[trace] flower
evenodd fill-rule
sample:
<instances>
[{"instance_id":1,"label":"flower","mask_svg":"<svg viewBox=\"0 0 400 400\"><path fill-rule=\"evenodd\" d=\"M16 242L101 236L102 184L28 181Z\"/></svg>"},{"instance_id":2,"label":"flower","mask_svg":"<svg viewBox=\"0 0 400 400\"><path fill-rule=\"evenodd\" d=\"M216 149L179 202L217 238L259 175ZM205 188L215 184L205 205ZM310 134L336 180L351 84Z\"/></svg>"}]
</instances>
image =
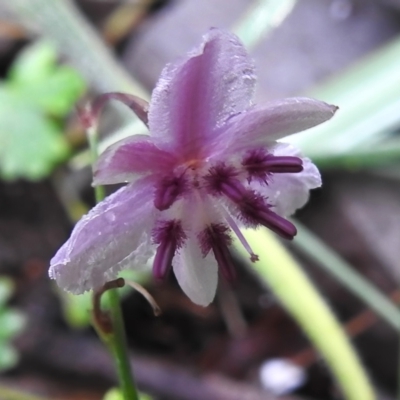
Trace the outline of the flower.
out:
<instances>
[{"instance_id":1,"label":"flower","mask_svg":"<svg viewBox=\"0 0 400 400\"><path fill-rule=\"evenodd\" d=\"M129 105L148 126L151 134L131 136L109 147L100 157L95 167L94 185L129 183L101 202L77 223L70 238L51 260L50 275L64 289L77 294L99 287L116 276L122 268L142 268L154 254L153 273L157 279L163 279L172 267L180 286L193 302L205 306L213 300L218 280L218 269L227 280L233 279L235 274L229 250L233 234L237 235L255 262L257 258L239 230L240 226L265 226L284 238L292 239L296 233L294 225L284 218L307 202L310 189L321 186L320 174L315 166L290 145L277 142L282 137L310 128L332 118L337 108L310 98L291 98L258 105L252 104L255 81L254 67L248 55L235 35L213 28L205 35L201 44L178 63L169 65L162 72L149 105L133 96L117 93L104 95L94 102L86 118L89 126L95 119L106 99L118 99Z\"/></svg>"}]
</instances>

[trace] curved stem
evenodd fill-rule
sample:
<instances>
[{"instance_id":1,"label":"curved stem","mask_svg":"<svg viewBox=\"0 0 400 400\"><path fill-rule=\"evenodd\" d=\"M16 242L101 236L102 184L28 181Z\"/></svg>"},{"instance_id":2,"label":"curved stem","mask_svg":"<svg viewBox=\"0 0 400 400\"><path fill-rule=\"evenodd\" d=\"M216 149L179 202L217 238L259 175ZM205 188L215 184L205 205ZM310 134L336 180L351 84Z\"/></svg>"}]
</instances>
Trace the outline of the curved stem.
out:
<instances>
[{"instance_id":1,"label":"curved stem","mask_svg":"<svg viewBox=\"0 0 400 400\"><path fill-rule=\"evenodd\" d=\"M260 261L250 264L259 276L272 290L283 305L296 320L325 359L342 390L347 400L375 400L374 392L359 359L345 334L343 329L321 296L297 263L271 233L265 230L260 231L246 230L245 234L255 252L260 256ZM238 245L238 250L247 258L247 253Z\"/></svg>"}]
</instances>

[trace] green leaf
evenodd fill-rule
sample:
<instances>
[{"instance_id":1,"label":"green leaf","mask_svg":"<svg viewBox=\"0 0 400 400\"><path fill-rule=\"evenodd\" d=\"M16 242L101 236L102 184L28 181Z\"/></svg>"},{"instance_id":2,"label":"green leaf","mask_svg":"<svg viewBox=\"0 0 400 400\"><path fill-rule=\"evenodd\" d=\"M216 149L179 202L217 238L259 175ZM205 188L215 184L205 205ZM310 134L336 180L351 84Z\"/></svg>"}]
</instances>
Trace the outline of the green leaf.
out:
<instances>
[{"instance_id":1,"label":"green leaf","mask_svg":"<svg viewBox=\"0 0 400 400\"><path fill-rule=\"evenodd\" d=\"M107 391L103 398L103 400L124 400L124 397L119 388L111 388L111 389Z\"/></svg>"},{"instance_id":2,"label":"green leaf","mask_svg":"<svg viewBox=\"0 0 400 400\"><path fill-rule=\"evenodd\" d=\"M60 117L66 115L79 97L83 92L83 83L81 79L74 70L66 66L62 66L47 75L46 77L29 85L17 85L13 81L11 85L17 94L26 101L26 103L33 107L38 108L52 115Z\"/></svg>"},{"instance_id":3,"label":"green leaf","mask_svg":"<svg viewBox=\"0 0 400 400\"><path fill-rule=\"evenodd\" d=\"M46 118L40 110L30 106L14 93L6 87L0 88L0 168L3 178L8 179L15 179L19 177L24 177L33 180L41 179L50 173L54 164L66 158L69 152L69 148L67 143L56 123Z\"/></svg>"},{"instance_id":4,"label":"green leaf","mask_svg":"<svg viewBox=\"0 0 400 400\"><path fill-rule=\"evenodd\" d=\"M14 288L12 281L9 279L1 276L0 281L0 308L5 305L11 296Z\"/></svg>"},{"instance_id":5,"label":"green leaf","mask_svg":"<svg viewBox=\"0 0 400 400\"><path fill-rule=\"evenodd\" d=\"M14 310L8 309L0 312L0 342L5 340L14 338L18 334L20 333L25 326L26 320L23 314Z\"/></svg>"},{"instance_id":6,"label":"green leaf","mask_svg":"<svg viewBox=\"0 0 400 400\"><path fill-rule=\"evenodd\" d=\"M14 348L8 344L4 343L0 343L0 371L5 371L3 370L9 369L15 366L18 362L19 358L18 354Z\"/></svg>"},{"instance_id":7,"label":"green leaf","mask_svg":"<svg viewBox=\"0 0 400 400\"><path fill-rule=\"evenodd\" d=\"M61 122L54 119L65 117L84 90L84 82L74 70L65 66L57 66L56 61L57 56L53 47L47 43L40 42L35 44L24 51L17 59L11 69L8 80L0 85L0 172L3 179L13 180L21 177L33 180L41 179L48 175L56 164L66 159L69 154L69 146L62 133Z\"/></svg>"},{"instance_id":8,"label":"green leaf","mask_svg":"<svg viewBox=\"0 0 400 400\"><path fill-rule=\"evenodd\" d=\"M103 398L103 400L124 400L124 397L119 388L111 388L111 389L107 391ZM143 393L139 393L139 400L152 400L152 397L148 395Z\"/></svg>"},{"instance_id":9,"label":"green leaf","mask_svg":"<svg viewBox=\"0 0 400 400\"><path fill-rule=\"evenodd\" d=\"M48 41L39 41L24 49L19 55L11 67L8 76L10 81L12 81L22 86L45 80L54 68L56 63L57 55L54 47Z\"/></svg>"},{"instance_id":10,"label":"green leaf","mask_svg":"<svg viewBox=\"0 0 400 400\"><path fill-rule=\"evenodd\" d=\"M79 295L74 295L70 293L64 291L60 289L58 292L61 301L62 309L64 317L69 325L74 328L79 329L85 328L90 325L91 317L91 313L92 303L91 299L92 295L92 292L87 292L83 294Z\"/></svg>"}]
</instances>

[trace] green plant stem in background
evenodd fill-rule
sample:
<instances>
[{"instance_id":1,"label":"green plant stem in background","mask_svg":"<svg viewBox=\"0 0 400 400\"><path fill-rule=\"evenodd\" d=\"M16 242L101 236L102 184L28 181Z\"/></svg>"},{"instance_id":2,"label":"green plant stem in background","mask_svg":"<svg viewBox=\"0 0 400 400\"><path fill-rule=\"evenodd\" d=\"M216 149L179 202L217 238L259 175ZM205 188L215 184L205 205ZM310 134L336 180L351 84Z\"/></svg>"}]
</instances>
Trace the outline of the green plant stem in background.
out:
<instances>
[{"instance_id":1,"label":"green plant stem in background","mask_svg":"<svg viewBox=\"0 0 400 400\"><path fill-rule=\"evenodd\" d=\"M360 274L348 263L332 250L321 240L296 220L295 224L299 233L291 244L310 259L316 262L318 266L326 270L344 286L379 315L383 319L396 330L400 331L400 312L397 306L393 303L380 291Z\"/></svg>"},{"instance_id":2,"label":"green plant stem in background","mask_svg":"<svg viewBox=\"0 0 400 400\"><path fill-rule=\"evenodd\" d=\"M95 163L98 157L99 153L98 148L98 144L97 127L95 126L90 128L89 128L87 132L87 135L91 157L91 165L93 166ZM94 189L96 203L98 203L104 199L106 194L105 195L105 190L103 186L95 186Z\"/></svg>"},{"instance_id":3,"label":"green plant stem in background","mask_svg":"<svg viewBox=\"0 0 400 400\"><path fill-rule=\"evenodd\" d=\"M374 144L366 148L359 149L359 148L346 152L326 156L322 154L313 156L313 161L320 169L342 169L355 170L363 168L370 168L388 166L395 164L399 165L400 159L400 141L397 139L393 140L389 140L381 144Z\"/></svg>"},{"instance_id":4,"label":"green plant stem in background","mask_svg":"<svg viewBox=\"0 0 400 400\"><path fill-rule=\"evenodd\" d=\"M117 289L109 289L107 293L109 304L109 310L113 329L111 334L100 335L102 339L110 349L115 361L120 384L120 388L125 400L139 400L139 395L135 385L129 360L125 334L124 323L121 308L119 295ZM98 139L96 126L88 129L88 139L92 157L92 166L97 159L98 155ZM103 186L95 186L95 194L96 202L102 201L106 195Z\"/></svg>"},{"instance_id":5,"label":"green plant stem in background","mask_svg":"<svg viewBox=\"0 0 400 400\"><path fill-rule=\"evenodd\" d=\"M400 82L400 60L399 56L400 48L400 35L396 38L368 55L340 74L317 87L309 95L340 107L333 119L327 123L309 130L299 135L291 136L288 140L303 150L307 156L313 158L334 158L344 153L367 151L371 146L376 147L382 139L386 139L387 133L395 131L400 125L400 115L398 111L400 106L400 98L398 89Z\"/></svg>"},{"instance_id":6,"label":"green plant stem in background","mask_svg":"<svg viewBox=\"0 0 400 400\"><path fill-rule=\"evenodd\" d=\"M0 12L2 7L10 12L28 29L39 31L43 36L54 44L59 52L79 71L93 89L99 93L118 91L132 93L144 99L148 98L148 92L131 76L127 73L101 39L95 30L81 14L72 0L14 0L0 5ZM117 111L120 121L125 124L129 121L132 131L142 129L142 122L129 110L115 103L111 105Z\"/></svg>"},{"instance_id":7,"label":"green plant stem in background","mask_svg":"<svg viewBox=\"0 0 400 400\"><path fill-rule=\"evenodd\" d=\"M115 58L112 53L104 44L95 30L81 14L72 0L13 0L0 6L14 14L27 28L35 29L55 44L59 52L65 56L80 72L86 78L87 82L100 92L119 91L131 92L140 97L145 98L147 94L143 87L131 77Z\"/></svg>"},{"instance_id":8,"label":"green plant stem in background","mask_svg":"<svg viewBox=\"0 0 400 400\"><path fill-rule=\"evenodd\" d=\"M252 2L252 3L248 10L232 29L240 38L245 46L250 50L254 47L269 33L279 26L284 19L288 16L296 4L297 0L257 0Z\"/></svg>"},{"instance_id":9,"label":"green plant stem in background","mask_svg":"<svg viewBox=\"0 0 400 400\"><path fill-rule=\"evenodd\" d=\"M363 368L358 358L340 324L337 320L313 285L296 262L286 250L270 232L264 229L257 231L247 229L244 233L255 253L259 255L261 261L251 264L251 268L257 272L260 279L270 287L282 304L296 320L325 359L342 390L347 400L375 400L374 392ZM247 253L237 240L236 247L240 254L246 258L250 264Z\"/></svg>"}]
</instances>

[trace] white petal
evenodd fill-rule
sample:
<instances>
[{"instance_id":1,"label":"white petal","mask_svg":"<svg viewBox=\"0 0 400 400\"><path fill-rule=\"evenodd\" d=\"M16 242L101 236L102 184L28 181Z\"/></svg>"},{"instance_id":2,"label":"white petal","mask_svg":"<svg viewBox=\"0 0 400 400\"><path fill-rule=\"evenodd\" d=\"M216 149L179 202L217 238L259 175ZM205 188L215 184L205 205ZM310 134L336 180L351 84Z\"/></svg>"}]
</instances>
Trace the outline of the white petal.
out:
<instances>
[{"instance_id":1,"label":"white petal","mask_svg":"<svg viewBox=\"0 0 400 400\"><path fill-rule=\"evenodd\" d=\"M309 198L309 190L320 187L322 183L320 174L316 166L307 158L302 158L300 151L296 148L290 145L279 143L273 150L273 154L279 156L294 156L301 157L303 161L303 171L299 173L275 173L272 178L267 187L263 184L262 189L260 184L260 190L264 195L268 197L268 202L274 206L274 211L283 216L290 216L298 209L304 206L307 202Z\"/></svg>"},{"instance_id":2,"label":"white petal","mask_svg":"<svg viewBox=\"0 0 400 400\"><path fill-rule=\"evenodd\" d=\"M202 306L206 306L210 304L214 298L218 281L218 265L211 251L204 259L202 255L196 238L193 237L188 239L178 255L174 256L173 264L174 272L178 282L182 289L191 300L195 303Z\"/></svg>"},{"instance_id":3,"label":"white petal","mask_svg":"<svg viewBox=\"0 0 400 400\"><path fill-rule=\"evenodd\" d=\"M52 259L49 274L51 278L56 280L60 287L75 294L79 294L89 290L98 288L108 281L114 279L119 271L123 268L132 267L142 268L146 261L153 254L154 248L151 241L151 231L155 217L152 201L152 184L147 180L142 180L121 189L101 202L77 223L69 239Z\"/></svg>"}]
</instances>

